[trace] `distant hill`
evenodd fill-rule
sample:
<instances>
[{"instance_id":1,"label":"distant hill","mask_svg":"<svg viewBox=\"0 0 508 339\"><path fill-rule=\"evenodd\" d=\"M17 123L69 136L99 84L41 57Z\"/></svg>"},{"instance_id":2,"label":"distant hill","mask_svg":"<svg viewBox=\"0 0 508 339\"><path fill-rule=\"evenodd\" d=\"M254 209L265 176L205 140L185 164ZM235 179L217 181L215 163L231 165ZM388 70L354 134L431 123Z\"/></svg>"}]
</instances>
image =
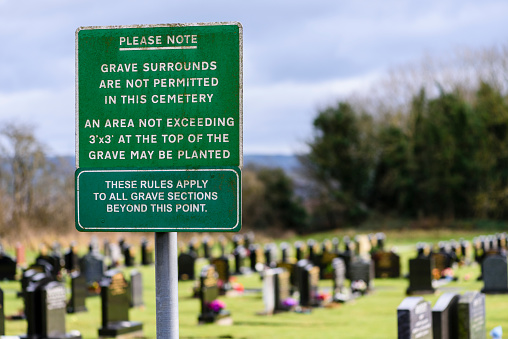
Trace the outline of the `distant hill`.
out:
<instances>
[{"instance_id":1,"label":"distant hill","mask_svg":"<svg viewBox=\"0 0 508 339\"><path fill-rule=\"evenodd\" d=\"M298 160L295 155L264 155L261 154L257 155L244 155L244 166L252 165L273 168L281 168L287 172L287 173L291 173L298 169L300 165ZM75 166L75 156L64 156L63 158L68 161L70 165Z\"/></svg>"},{"instance_id":2,"label":"distant hill","mask_svg":"<svg viewBox=\"0 0 508 339\"><path fill-rule=\"evenodd\" d=\"M282 168L285 172L290 173L294 172L299 168L300 164L296 156L294 155L244 155L244 166L254 165L259 166L273 168Z\"/></svg>"}]
</instances>

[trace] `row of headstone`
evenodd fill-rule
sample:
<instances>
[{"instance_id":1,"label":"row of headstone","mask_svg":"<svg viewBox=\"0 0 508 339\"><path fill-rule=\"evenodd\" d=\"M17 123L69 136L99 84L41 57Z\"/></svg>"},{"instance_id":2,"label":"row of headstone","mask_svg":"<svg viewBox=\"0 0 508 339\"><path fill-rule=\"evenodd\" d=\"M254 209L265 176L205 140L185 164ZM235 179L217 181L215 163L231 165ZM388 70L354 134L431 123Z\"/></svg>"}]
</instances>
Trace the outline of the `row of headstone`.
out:
<instances>
[{"instance_id":1,"label":"row of headstone","mask_svg":"<svg viewBox=\"0 0 508 339\"><path fill-rule=\"evenodd\" d=\"M485 310L485 295L478 292L466 292L462 295L451 293L445 293L439 298L432 309L431 304L422 297L406 297L397 308L398 339L411 339L415 338L426 339L486 339Z\"/></svg>"}]
</instances>

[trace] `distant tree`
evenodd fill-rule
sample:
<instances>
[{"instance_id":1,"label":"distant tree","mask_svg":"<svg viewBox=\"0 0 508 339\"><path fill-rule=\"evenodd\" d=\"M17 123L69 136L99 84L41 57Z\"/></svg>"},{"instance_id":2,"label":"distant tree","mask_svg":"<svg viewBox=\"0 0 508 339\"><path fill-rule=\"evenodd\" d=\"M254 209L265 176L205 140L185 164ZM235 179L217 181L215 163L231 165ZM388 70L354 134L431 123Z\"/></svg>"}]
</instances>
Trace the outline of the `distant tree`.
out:
<instances>
[{"instance_id":1,"label":"distant tree","mask_svg":"<svg viewBox=\"0 0 508 339\"><path fill-rule=\"evenodd\" d=\"M356 112L351 105L346 102L340 102L335 106L331 106L319 112L313 123L314 129L314 136L308 143L310 149L309 153L301 158L302 164L305 168L307 174L314 184L312 190L316 193L314 207L315 212L319 211L319 222L326 223L325 227L335 228L341 225L344 221L354 221L361 220L366 214L366 201L369 197L375 156L373 144L373 120L369 115Z\"/></svg>"},{"instance_id":2,"label":"distant tree","mask_svg":"<svg viewBox=\"0 0 508 339\"><path fill-rule=\"evenodd\" d=\"M243 205L243 219L245 224L258 229L291 229L297 231L305 230L307 214L301 202L295 195L294 184L291 178L281 168L271 168L261 167L261 168L250 166L243 171L242 187Z\"/></svg>"},{"instance_id":3,"label":"distant tree","mask_svg":"<svg viewBox=\"0 0 508 339\"><path fill-rule=\"evenodd\" d=\"M49 160L45 152L46 147L36 139L31 126L17 123L6 123L0 129L0 157L2 166L0 166L0 199L2 203L0 215L0 226L4 226L0 232L5 233L10 229L18 229L5 225L17 226L21 223L31 225L28 227L43 227L47 230L69 230L74 218L74 189L73 170L66 161L55 157Z\"/></svg>"}]
</instances>

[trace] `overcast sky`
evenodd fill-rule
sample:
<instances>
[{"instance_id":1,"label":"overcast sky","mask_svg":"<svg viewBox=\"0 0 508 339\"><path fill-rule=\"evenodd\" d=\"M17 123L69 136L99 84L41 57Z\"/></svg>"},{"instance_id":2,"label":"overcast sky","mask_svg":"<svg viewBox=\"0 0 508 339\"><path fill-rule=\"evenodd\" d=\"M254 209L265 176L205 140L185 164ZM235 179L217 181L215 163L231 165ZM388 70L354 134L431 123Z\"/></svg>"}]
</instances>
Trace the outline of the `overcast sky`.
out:
<instances>
[{"instance_id":1,"label":"overcast sky","mask_svg":"<svg viewBox=\"0 0 508 339\"><path fill-rule=\"evenodd\" d=\"M334 102L352 91L368 89L369 85L390 68L422 59L426 54L440 58L461 48L480 48L504 45L508 42L508 1L502 0L353 1L329 0L299 1L230 1L192 0L178 1L166 0L122 1L64 0L60 1L20 0L0 0L0 123L11 121L33 124L38 139L50 147L51 154L74 155L75 111L74 101L75 31L79 26L90 26L238 21L242 23L244 36L244 154L290 154L303 151L312 131L312 121L320 107Z\"/></svg>"}]
</instances>

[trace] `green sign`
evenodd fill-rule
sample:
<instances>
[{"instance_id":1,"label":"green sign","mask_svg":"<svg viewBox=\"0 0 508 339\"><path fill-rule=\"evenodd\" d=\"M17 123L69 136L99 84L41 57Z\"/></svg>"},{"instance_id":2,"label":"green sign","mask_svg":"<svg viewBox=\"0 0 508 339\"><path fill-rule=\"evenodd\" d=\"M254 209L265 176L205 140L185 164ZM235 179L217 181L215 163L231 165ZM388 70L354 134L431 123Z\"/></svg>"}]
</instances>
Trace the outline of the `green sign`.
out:
<instances>
[{"instance_id":1,"label":"green sign","mask_svg":"<svg viewBox=\"0 0 508 339\"><path fill-rule=\"evenodd\" d=\"M213 24L103 27L86 27L76 30L76 115L77 168L130 168L207 167L242 166L242 26L238 23Z\"/></svg>"},{"instance_id":2,"label":"green sign","mask_svg":"<svg viewBox=\"0 0 508 339\"><path fill-rule=\"evenodd\" d=\"M82 27L76 31L76 226L79 231L207 231L240 231L241 224L242 115L242 26L238 23L206 23L138 26Z\"/></svg>"},{"instance_id":3,"label":"green sign","mask_svg":"<svg viewBox=\"0 0 508 339\"><path fill-rule=\"evenodd\" d=\"M151 170L112 170L80 169L76 171L76 228L81 231L134 231L145 232L168 231L202 231L211 232L238 231L241 226L241 188L240 171L235 167L228 169L177 169L165 170L161 169Z\"/></svg>"}]
</instances>

